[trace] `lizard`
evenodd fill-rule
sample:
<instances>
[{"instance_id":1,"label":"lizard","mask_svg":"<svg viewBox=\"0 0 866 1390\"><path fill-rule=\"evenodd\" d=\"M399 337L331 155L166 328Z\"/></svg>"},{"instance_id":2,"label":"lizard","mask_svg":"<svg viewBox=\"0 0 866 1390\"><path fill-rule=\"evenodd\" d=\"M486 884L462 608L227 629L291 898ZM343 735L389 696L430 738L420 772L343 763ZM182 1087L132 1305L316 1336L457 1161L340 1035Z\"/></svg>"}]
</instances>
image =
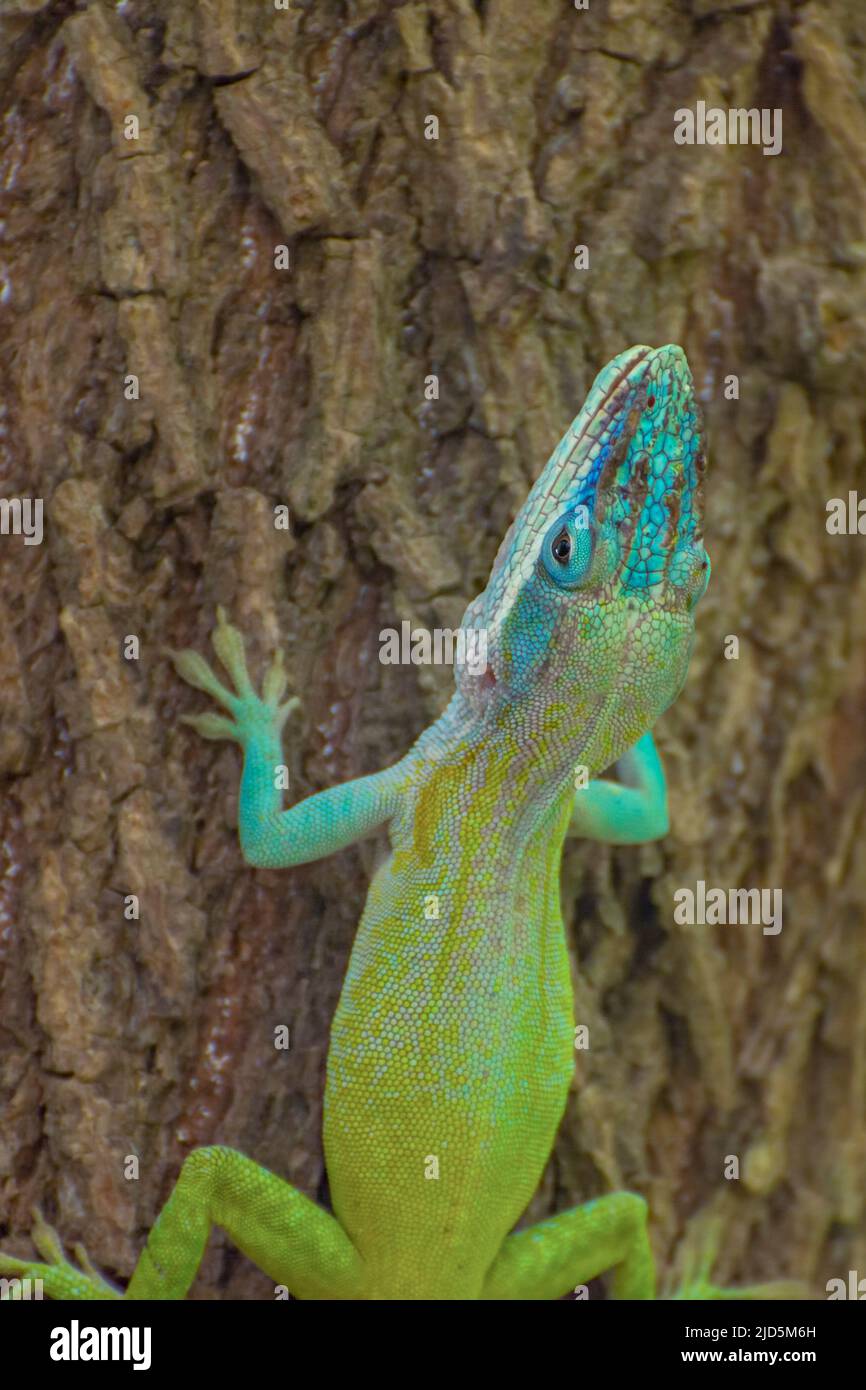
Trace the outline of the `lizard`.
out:
<instances>
[{"instance_id":1,"label":"lizard","mask_svg":"<svg viewBox=\"0 0 866 1390\"><path fill-rule=\"evenodd\" d=\"M331 1029L323 1114L323 1140L332 1212L245 1155L217 1144L190 1152L144 1246L125 1292L104 1280L79 1247L77 1268L38 1211L32 1239L47 1264L0 1255L0 1271L40 1279L49 1298L179 1299L187 1295L214 1224L281 1287L306 1299L552 1299L609 1272L613 1298L653 1299L656 1283L645 1198L632 1191L613 1191L524 1229L514 1229L539 1183L563 1115L574 1067L573 994L559 891L559 867L566 838L577 835L616 844L637 844L668 833L667 783L651 730L686 682L698 605L711 573L703 538L705 448L695 387L683 349L669 345L623 350L598 373L582 408L549 459L499 547L487 587L467 608L460 631L486 644L486 661L455 664L455 692L444 711L401 760L386 769L312 794L286 810L274 771L282 765L282 729L298 699L284 700L289 681L281 653L274 656L258 696L247 671L243 637L219 608L212 643L232 688L193 650L170 653L179 675L222 709L185 717L202 737L238 741L243 754L238 820L242 855L254 867L285 867L312 862L386 827L391 850L372 878ZM712 1248L686 1274L678 1298L772 1297L777 1285L724 1290L711 1283Z\"/></svg>"}]
</instances>

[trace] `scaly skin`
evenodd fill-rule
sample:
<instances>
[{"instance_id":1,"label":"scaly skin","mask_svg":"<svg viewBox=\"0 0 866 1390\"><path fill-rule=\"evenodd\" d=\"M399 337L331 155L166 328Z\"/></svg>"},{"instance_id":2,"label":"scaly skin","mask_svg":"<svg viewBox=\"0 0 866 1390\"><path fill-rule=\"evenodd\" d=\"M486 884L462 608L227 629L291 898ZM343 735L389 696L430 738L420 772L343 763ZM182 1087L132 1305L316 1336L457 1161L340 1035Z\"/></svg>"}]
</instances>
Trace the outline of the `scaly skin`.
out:
<instances>
[{"instance_id":1,"label":"scaly skin","mask_svg":"<svg viewBox=\"0 0 866 1390\"><path fill-rule=\"evenodd\" d=\"M334 1215L327 1214L282 1180L233 1150L214 1148L193 1152L153 1229L126 1292L128 1298L182 1298L193 1280L212 1224L217 1224L278 1283L304 1298L553 1298L610 1269L615 1297L652 1298L654 1274L643 1199L616 1192L519 1233L509 1234L539 1182L563 1112L574 1062L572 998L558 884L562 844L569 833L629 844L666 833L665 779L648 730L676 697L687 675L695 610L710 575L701 535L703 448L691 376L680 348L632 347L606 366L502 543L487 588L468 608L463 626L487 631L488 664L483 674L458 666L456 693L444 714L394 768L314 795L284 812L273 769L282 762L281 727L294 702L280 704L287 681L277 658L258 699L246 671L241 635L220 616L213 644L234 688L226 689L193 651L175 654L177 670L225 710L190 719L204 737L236 739L244 752L239 815L242 851L252 865L279 867L316 860L387 824L393 851L371 884L332 1028L325 1100L324 1141ZM0 1258L0 1270L42 1278L53 1298L105 1298L120 1293L64 1260L52 1232L36 1231L49 1265ZM773 1296L782 1286L725 1292L710 1285L704 1257L681 1292L682 1297ZM617 761L620 783L598 780L575 792L575 767L597 774Z\"/></svg>"}]
</instances>

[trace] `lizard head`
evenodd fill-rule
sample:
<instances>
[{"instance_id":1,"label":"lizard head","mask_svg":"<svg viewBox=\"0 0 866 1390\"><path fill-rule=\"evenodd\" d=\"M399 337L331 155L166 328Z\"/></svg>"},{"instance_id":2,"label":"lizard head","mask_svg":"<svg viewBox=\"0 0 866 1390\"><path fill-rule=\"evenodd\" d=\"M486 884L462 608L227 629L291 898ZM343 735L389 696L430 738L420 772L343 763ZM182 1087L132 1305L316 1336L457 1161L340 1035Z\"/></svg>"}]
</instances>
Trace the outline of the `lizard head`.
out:
<instances>
[{"instance_id":1,"label":"lizard head","mask_svg":"<svg viewBox=\"0 0 866 1390\"><path fill-rule=\"evenodd\" d=\"M656 348L636 346L618 355L598 374L583 408L555 450L502 543L486 589L468 608L462 627L484 635L488 663L457 669L458 687L490 736L498 729L519 740L541 741L586 764L592 772L603 770L648 730L678 695L686 676L693 639L695 608L708 583L710 567L702 539L702 482L705 458L697 399L685 355L677 345Z\"/></svg>"}]
</instances>

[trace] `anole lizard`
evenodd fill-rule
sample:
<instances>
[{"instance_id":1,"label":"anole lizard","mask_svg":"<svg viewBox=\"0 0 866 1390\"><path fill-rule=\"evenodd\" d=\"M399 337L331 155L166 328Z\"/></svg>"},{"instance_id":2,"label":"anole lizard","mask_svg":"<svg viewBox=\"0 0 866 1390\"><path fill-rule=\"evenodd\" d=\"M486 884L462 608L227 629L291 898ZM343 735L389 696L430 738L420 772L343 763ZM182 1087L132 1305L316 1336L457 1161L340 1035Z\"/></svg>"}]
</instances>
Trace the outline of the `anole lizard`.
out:
<instances>
[{"instance_id":1,"label":"anole lizard","mask_svg":"<svg viewBox=\"0 0 866 1390\"><path fill-rule=\"evenodd\" d=\"M324 1143L333 1215L241 1153L218 1146L192 1152L151 1232L125 1293L66 1260L56 1235L39 1218L33 1237L48 1265L0 1255L0 1271L41 1279L51 1298L179 1299L189 1290L214 1223L275 1281L300 1298L553 1299L609 1270L615 1298L653 1298L656 1282L643 1198L617 1191L512 1234L542 1175L563 1113L574 1064L572 993L559 894L559 865L565 837L577 834L623 845L656 838L667 832L666 780L649 730L683 686L690 657L695 611L711 572L702 539L703 440L692 378L679 346L623 351L602 370L501 544L487 587L468 607L462 627L487 636L487 666L458 665L455 692L447 708L400 762L385 770L318 793L285 811L275 783L284 721L296 701L282 703L288 681L279 655L266 674L260 699L248 677L241 634L219 613L213 646L232 683L227 689L192 650L173 654L180 675L223 709L189 718L201 736L238 741L244 753L238 825L243 855L252 866L284 867L319 859L386 825L392 850L371 883L331 1031L324 1113ZM712 1285L705 1260L678 1294L696 1298L770 1296L780 1285L726 1291ZM596 779L575 791L578 766ZM616 762L619 783L597 777Z\"/></svg>"}]
</instances>

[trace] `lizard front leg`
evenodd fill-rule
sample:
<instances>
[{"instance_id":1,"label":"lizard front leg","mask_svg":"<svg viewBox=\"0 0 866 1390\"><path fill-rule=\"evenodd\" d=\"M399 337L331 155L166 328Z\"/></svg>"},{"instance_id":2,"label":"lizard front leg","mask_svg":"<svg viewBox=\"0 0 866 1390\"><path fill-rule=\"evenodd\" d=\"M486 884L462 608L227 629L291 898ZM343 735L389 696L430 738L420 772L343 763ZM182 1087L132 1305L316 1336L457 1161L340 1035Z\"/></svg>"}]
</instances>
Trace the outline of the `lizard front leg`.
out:
<instances>
[{"instance_id":1,"label":"lizard front leg","mask_svg":"<svg viewBox=\"0 0 866 1390\"><path fill-rule=\"evenodd\" d=\"M387 822L396 808L400 775L396 766L322 791L283 811L282 792L276 773L282 764L281 731L286 718L299 703L296 698L280 704L288 682L279 652L265 676L262 699L255 694L247 671L241 633L227 621L224 611L219 607L212 641L221 663L231 677L236 694L224 687L200 655L190 649L169 653L179 674L190 684L208 693L231 717L210 713L183 717L206 739L233 739L241 744L244 756L239 803L239 837L246 862L256 867L287 867L316 860L345 847Z\"/></svg>"},{"instance_id":2,"label":"lizard front leg","mask_svg":"<svg viewBox=\"0 0 866 1390\"><path fill-rule=\"evenodd\" d=\"M593 780L575 793L567 835L616 844L637 844L660 838L668 833L669 826L665 772L651 733L647 733L616 762L615 769L620 781L616 782L603 778Z\"/></svg>"}]
</instances>

